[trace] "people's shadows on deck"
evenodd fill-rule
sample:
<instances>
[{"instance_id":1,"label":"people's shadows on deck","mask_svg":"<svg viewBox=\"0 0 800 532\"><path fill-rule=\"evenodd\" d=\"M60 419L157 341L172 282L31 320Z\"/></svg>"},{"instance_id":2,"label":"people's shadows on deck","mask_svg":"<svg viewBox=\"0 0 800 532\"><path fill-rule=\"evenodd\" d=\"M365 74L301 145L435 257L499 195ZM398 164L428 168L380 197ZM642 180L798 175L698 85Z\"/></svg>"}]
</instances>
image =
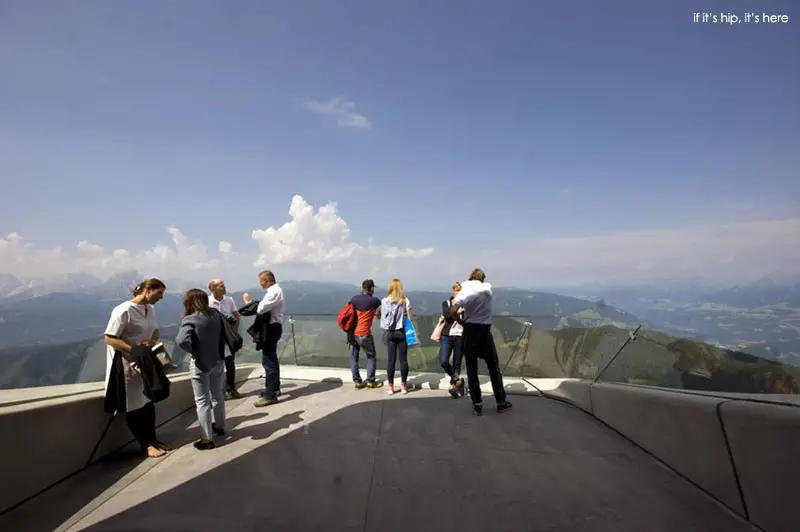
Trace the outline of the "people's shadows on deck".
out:
<instances>
[{"instance_id":1,"label":"people's shadows on deck","mask_svg":"<svg viewBox=\"0 0 800 532\"><path fill-rule=\"evenodd\" d=\"M262 440L267 439L280 430L287 429L303 421L304 409L299 411L288 413L269 421L255 424L249 424L246 426L237 428L227 433L225 438L220 440L219 444L227 444L237 440L248 438L255 440ZM235 425L240 425L250 419L264 416L250 415L252 416L243 416Z\"/></svg>"},{"instance_id":2,"label":"people's shadows on deck","mask_svg":"<svg viewBox=\"0 0 800 532\"><path fill-rule=\"evenodd\" d=\"M292 386L281 384L281 395L279 401L281 403L295 399L310 396L319 393L329 392L340 388L343 384L341 380L330 380L322 382L300 383L296 384L291 382ZM263 391L262 387L246 395L252 397L258 397ZM264 410L268 411L269 407Z\"/></svg>"}]
</instances>

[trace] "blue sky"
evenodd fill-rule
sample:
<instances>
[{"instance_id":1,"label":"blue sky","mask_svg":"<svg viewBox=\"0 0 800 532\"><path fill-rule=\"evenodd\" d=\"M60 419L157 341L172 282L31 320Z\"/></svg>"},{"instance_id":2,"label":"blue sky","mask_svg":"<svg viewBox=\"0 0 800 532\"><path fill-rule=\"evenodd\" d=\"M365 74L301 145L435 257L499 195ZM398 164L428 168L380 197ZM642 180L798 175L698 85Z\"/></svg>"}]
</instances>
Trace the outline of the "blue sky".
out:
<instances>
[{"instance_id":1,"label":"blue sky","mask_svg":"<svg viewBox=\"0 0 800 532\"><path fill-rule=\"evenodd\" d=\"M795 255L782 255L800 214L800 15L792 1L758 2L761 11L789 14L788 25L693 24L692 12L745 12L744 2L524 1L325 1L150 2L85 0L73 4L12 0L0 4L0 177L5 193L0 196L0 235L15 233L34 246L23 252L6 238L4 261L30 272L31 250L64 246L73 270L84 260L100 275L124 264L92 262L71 250L80 241L136 254L160 244L172 245L166 227L175 227L215 258L220 240L240 254L230 275L244 275L260 253L265 265L284 266L290 277L358 277L352 266L368 260L368 271L427 279L431 267L466 271L490 253L490 264L518 284L532 276L547 284L592 281L605 263L613 275L669 276L682 252L653 256L623 274L616 263L559 251L570 238L605 238L654 230L698 234L690 228L768 220L779 226L741 226L757 242L732 251L727 263L700 265L674 275L713 276L713 269L732 264L731 278L767 274ZM316 209L332 201L349 229L347 243L382 246L377 254L335 253L308 261L308 246L275 265L273 244L255 241L251 232L288 223L291 198L296 193ZM435 250L386 264L386 247ZM189 258L163 268L191 268L198 255ZM386 224L386 211L397 212L397 222ZM333 112L347 101L349 117ZM589 245L596 253L619 248ZM334 238L325 245L350 249ZM221 263L209 267L227 274Z\"/></svg>"}]
</instances>

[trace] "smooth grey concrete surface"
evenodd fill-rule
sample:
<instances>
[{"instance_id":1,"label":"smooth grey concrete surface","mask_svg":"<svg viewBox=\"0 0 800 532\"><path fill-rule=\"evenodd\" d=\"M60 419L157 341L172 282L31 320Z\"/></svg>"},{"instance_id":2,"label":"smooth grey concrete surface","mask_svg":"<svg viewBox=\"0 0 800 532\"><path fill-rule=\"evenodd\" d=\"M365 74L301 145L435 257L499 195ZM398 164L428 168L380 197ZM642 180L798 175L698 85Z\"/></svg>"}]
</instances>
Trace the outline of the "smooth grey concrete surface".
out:
<instances>
[{"instance_id":1,"label":"smooth grey concrete surface","mask_svg":"<svg viewBox=\"0 0 800 532\"><path fill-rule=\"evenodd\" d=\"M591 386L591 401L594 415L657 457L741 515L745 513L726 443L722 426L717 413L717 406L725 400L710 397L676 393L640 387L596 383Z\"/></svg>"},{"instance_id":2,"label":"smooth grey concrete surface","mask_svg":"<svg viewBox=\"0 0 800 532\"><path fill-rule=\"evenodd\" d=\"M108 460L93 466L0 519L0 530L188 530L375 531L380 530L497 531L708 531L731 532L753 530L751 525L592 417L570 405L540 397L514 396L514 411L500 415L493 411L490 399L484 417L472 417L468 400L453 400L442 390L418 390L406 395L387 396L382 390L356 390L338 383L285 382L283 400L276 406L258 409L251 403L261 387L253 380L241 388L252 396L228 404L229 435L212 451L197 451L189 443L200 434L193 410L168 423L161 431L168 442L185 444L161 459Z\"/></svg>"},{"instance_id":3,"label":"smooth grey concrete surface","mask_svg":"<svg viewBox=\"0 0 800 532\"><path fill-rule=\"evenodd\" d=\"M100 442L95 459L106 455L124 445L132 439L123 415L114 418L105 438L100 439L112 416L103 412L103 385L98 389L90 392L66 395L43 401L38 394L32 402L16 403L0 408L0 456L6 457L0 463L0 512L20 502L84 467L90 458L96 445ZM157 421L159 425L192 407L194 403L190 382L187 374L172 378L170 398L156 405ZM236 370L246 379L254 369L250 367ZM83 391L85 384L77 384L75 389ZM63 393L66 387L59 387Z\"/></svg>"},{"instance_id":4,"label":"smooth grey concrete surface","mask_svg":"<svg viewBox=\"0 0 800 532\"><path fill-rule=\"evenodd\" d=\"M742 489L750 520L769 532L795 532L800 530L800 513L797 509L798 482L800 482L800 408L740 401L730 401L722 404L720 412Z\"/></svg>"},{"instance_id":5,"label":"smooth grey concrete surface","mask_svg":"<svg viewBox=\"0 0 800 532\"><path fill-rule=\"evenodd\" d=\"M545 396L564 400L591 414L593 413L591 401L591 396L590 389L592 385L592 381L576 379L559 379L535 378L533 379L526 379L526 382L534 386Z\"/></svg>"}]
</instances>

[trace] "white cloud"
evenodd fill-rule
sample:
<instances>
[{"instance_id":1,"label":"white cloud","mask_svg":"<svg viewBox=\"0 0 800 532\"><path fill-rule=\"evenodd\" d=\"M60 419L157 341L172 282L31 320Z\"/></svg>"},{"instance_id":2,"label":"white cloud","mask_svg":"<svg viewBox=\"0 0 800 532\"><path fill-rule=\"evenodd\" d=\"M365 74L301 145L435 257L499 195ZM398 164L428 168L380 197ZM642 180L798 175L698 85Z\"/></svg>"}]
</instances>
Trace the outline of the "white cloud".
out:
<instances>
[{"instance_id":1,"label":"white cloud","mask_svg":"<svg viewBox=\"0 0 800 532\"><path fill-rule=\"evenodd\" d=\"M200 244L190 244L187 238L178 228L171 227L166 230L172 237L173 246L157 245L148 250L135 253L125 249L115 249L108 252L101 246L85 240L79 241L73 250L66 250L59 246L51 248L39 247L25 241L22 236L15 232L0 240L0 261L3 273L10 273L23 278L46 278L66 273L82 271L103 277L134 268L141 271L156 272L163 276L179 276L190 271L210 270L220 265L220 259L209 255L206 247ZM226 243L228 249L232 251L231 245ZM229 263L231 256L227 256Z\"/></svg>"},{"instance_id":2,"label":"white cloud","mask_svg":"<svg viewBox=\"0 0 800 532\"><path fill-rule=\"evenodd\" d=\"M364 129L371 129L371 122L367 117L357 112L355 104L351 101L346 100L342 97L334 97L327 101L320 101L308 98L302 100L302 105L308 110L317 114L328 116L334 118L339 126Z\"/></svg>"},{"instance_id":3,"label":"white cloud","mask_svg":"<svg viewBox=\"0 0 800 532\"><path fill-rule=\"evenodd\" d=\"M493 284L542 287L587 284L634 284L638 282L687 279L731 283L754 280L766 275L800 276L800 247L796 245L800 234L800 218L768 221L749 221L723 225L713 224L663 229L597 232L570 236L554 236L515 240L499 240L495 248L434 249L399 247L396 241L353 240L349 226L333 202L315 208L298 195L292 197L286 223L252 231L251 236L255 248L235 251L230 241L222 240L212 249L188 237L176 227L166 228L172 242L141 251L101 246L85 239L70 247L44 247L31 244L15 231L0 239L0 273L10 273L24 278L57 276L64 273L84 271L102 278L129 269L166 278L222 277L239 284L253 284L255 269L274 269L280 279L307 279L355 282L369 276L382 283L397 275L410 287L442 285L463 277L474 267L484 268Z\"/></svg>"},{"instance_id":4,"label":"white cloud","mask_svg":"<svg viewBox=\"0 0 800 532\"><path fill-rule=\"evenodd\" d=\"M91 254L100 253L105 249L103 247L89 242L84 239L77 244L77 247L80 251Z\"/></svg>"},{"instance_id":5,"label":"white cloud","mask_svg":"<svg viewBox=\"0 0 800 532\"><path fill-rule=\"evenodd\" d=\"M338 213L336 203L331 202L316 209L298 195L292 197L289 212L291 220L277 228L273 227L253 231L252 237L259 247L260 254L254 265L263 268L285 265L289 269L296 268L305 269L310 272L321 270L331 273L335 272L380 271L397 266L394 259L420 259L433 254L433 248L415 249L376 245L369 241L363 245L351 240L348 224Z\"/></svg>"},{"instance_id":6,"label":"white cloud","mask_svg":"<svg viewBox=\"0 0 800 532\"><path fill-rule=\"evenodd\" d=\"M226 263L230 263L236 260L238 254L233 249L232 244L226 241L220 241L219 246L219 251L223 259Z\"/></svg>"}]
</instances>

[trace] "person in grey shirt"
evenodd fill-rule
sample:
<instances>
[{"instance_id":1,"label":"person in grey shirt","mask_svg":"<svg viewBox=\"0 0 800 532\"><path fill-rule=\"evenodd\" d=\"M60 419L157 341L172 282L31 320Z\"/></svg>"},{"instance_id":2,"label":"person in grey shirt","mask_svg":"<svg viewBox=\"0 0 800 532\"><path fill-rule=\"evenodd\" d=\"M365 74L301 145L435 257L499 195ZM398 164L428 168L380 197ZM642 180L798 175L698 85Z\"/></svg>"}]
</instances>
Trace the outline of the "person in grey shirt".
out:
<instances>
[{"instance_id":1,"label":"person in grey shirt","mask_svg":"<svg viewBox=\"0 0 800 532\"><path fill-rule=\"evenodd\" d=\"M215 445L213 439L214 435L221 436L225 434L224 370L225 340L221 314L214 309L210 308L208 295L202 289L190 289L183 298L184 314L175 341L180 348L191 355L189 371L202 437L193 444L199 450L213 449Z\"/></svg>"}]
</instances>

